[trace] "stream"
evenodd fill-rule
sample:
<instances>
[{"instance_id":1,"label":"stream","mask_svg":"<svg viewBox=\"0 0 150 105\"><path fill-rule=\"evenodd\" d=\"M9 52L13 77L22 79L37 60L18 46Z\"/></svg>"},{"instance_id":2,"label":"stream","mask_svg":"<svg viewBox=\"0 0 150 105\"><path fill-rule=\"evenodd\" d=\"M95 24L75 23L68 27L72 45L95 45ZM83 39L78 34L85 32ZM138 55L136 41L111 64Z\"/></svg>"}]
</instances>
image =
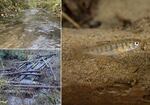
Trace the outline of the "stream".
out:
<instances>
[{"instance_id":1,"label":"stream","mask_svg":"<svg viewBox=\"0 0 150 105\"><path fill-rule=\"evenodd\" d=\"M0 27L0 47L3 48L23 48L40 49L59 49L60 47L60 28L61 30L59 19L54 16L45 10L43 9L34 8L32 9L22 10L18 16L14 18L5 20L1 20Z\"/></svg>"},{"instance_id":2,"label":"stream","mask_svg":"<svg viewBox=\"0 0 150 105\"><path fill-rule=\"evenodd\" d=\"M3 65L0 69L0 79L5 81L4 85L0 85L1 87L0 91L1 96L5 96L1 99L6 99L7 105L60 105L60 57L59 50L55 51L49 50L18 50L20 54L24 54L26 60L19 60L14 58L8 59L10 60L1 59L1 64ZM16 51L17 53L17 50L13 50ZM10 50L5 50L8 51Z\"/></svg>"}]
</instances>

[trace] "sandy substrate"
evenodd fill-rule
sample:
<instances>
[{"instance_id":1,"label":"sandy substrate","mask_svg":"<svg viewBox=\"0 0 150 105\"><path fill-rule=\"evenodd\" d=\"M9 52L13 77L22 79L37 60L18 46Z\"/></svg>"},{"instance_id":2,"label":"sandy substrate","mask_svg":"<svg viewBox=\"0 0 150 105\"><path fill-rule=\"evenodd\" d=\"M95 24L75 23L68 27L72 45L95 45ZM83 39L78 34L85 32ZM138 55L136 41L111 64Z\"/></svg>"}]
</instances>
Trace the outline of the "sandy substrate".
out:
<instances>
[{"instance_id":1,"label":"sandy substrate","mask_svg":"<svg viewBox=\"0 0 150 105\"><path fill-rule=\"evenodd\" d=\"M113 95L117 95L118 96L114 96L115 100L110 100L109 104L115 102L119 103L124 101L119 101L123 98L119 99L122 95L126 97L132 96L132 89L137 88L136 90L139 92L142 91L142 92L139 97L141 98L145 95L144 90L148 88L150 83L150 79L148 75L149 73L149 60L150 56L148 50L131 53L126 54L124 57L120 57L120 55L116 56L115 58L111 57L103 56L91 56L82 54L82 48L86 46L93 46L97 43L96 42L109 40L109 41L118 39L131 38L137 38L142 40L142 41L150 35L146 34L142 34L140 35L129 32L122 31L116 30L106 30L108 31L98 29L90 30L91 29L78 30L64 29L63 32L63 66L62 64L63 72L63 92L64 102L65 104L78 105L82 103L85 103L89 105L94 104L94 105L102 102L103 103L107 102L106 105L107 105L109 101L108 101ZM103 98L105 97L109 99L108 100L103 102L99 97ZM136 102L138 96L134 95L133 102ZM90 100L94 100L91 98L97 98L98 103L96 102ZM75 101L74 98L78 100ZM149 42L149 40L145 41ZM108 96L110 95L111 97Z\"/></svg>"},{"instance_id":2,"label":"sandy substrate","mask_svg":"<svg viewBox=\"0 0 150 105\"><path fill-rule=\"evenodd\" d=\"M150 51L150 20L149 16L150 8L148 5L150 2L149 0L114 0L113 1L107 0L101 0L99 10L99 15L95 18L102 21L102 27L95 29L81 29L77 30L75 29L71 29L63 28L63 46L62 51L63 57L62 61L63 83L63 104L66 105L150 105L150 75ZM97 42L112 41L122 39L140 39L143 43L147 42L145 50L140 49L136 52L128 53L120 55L114 57L100 56L92 56L86 55L82 53L84 47L95 46ZM128 26L124 28L123 21L121 21L125 19L130 21L132 23Z\"/></svg>"}]
</instances>

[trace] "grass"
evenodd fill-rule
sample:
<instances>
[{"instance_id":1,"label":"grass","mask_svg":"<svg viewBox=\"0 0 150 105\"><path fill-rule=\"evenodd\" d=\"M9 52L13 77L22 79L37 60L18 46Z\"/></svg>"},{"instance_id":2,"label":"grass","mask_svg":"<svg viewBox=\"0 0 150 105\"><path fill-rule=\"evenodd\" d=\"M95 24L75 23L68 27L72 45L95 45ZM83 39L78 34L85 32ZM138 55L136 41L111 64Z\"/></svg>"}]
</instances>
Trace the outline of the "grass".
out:
<instances>
[{"instance_id":1,"label":"grass","mask_svg":"<svg viewBox=\"0 0 150 105\"><path fill-rule=\"evenodd\" d=\"M30 0L27 2L24 0L0 0L0 18L14 17L22 10L29 8L42 8L47 10L55 14L57 15L55 16L60 16L60 12L61 8L60 6L61 4L60 0Z\"/></svg>"},{"instance_id":2,"label":"grass","mask_svg":"<svg viewBox=\"0 0 150 105\"><path fill-rule=\"evenodd\" d=\"M30 0L28 4L30 7L31 8L42 8L54 13L58 15L60 15L61 7L61 1L59 0Z\"/></svg>"},{"instance_id":3,"label":"grass","mask_svg":"<svg viewBox=\"0 0 150 105\"><path fill-rule=\"evenodd\" d=\"M0 95L0 105L7 105L7 102L6 97L5 97L2 95ZM0 91L3 91L3 86L8 82L6 80L0 79Z\"/></svg>"},{"instance_id":4,"label":"grass","mask_svg":"<svg viewBox=\"0 0 150 105\"><path fill-rule=\"evenodd\" d=\"M54 90L50 93L41 93L37 96L39 97L36 97L36 103L33 105L38 105L36 104L41 105L60 105L61 104L60 91L56 90Z\"/></svg>"},{"instance_id":5,"label":"grass","mask_svg":"<svg viewBox=\"0 0 150 105\"><path fill-rule=\"evenodd\" d=\"M15 17L13 16L17 15L18 12L22 9L27 7L27 5L25 4L26 3L19 0L0 0L0 17L2 18L11 17Z\"/></svg>"}]
</instances>

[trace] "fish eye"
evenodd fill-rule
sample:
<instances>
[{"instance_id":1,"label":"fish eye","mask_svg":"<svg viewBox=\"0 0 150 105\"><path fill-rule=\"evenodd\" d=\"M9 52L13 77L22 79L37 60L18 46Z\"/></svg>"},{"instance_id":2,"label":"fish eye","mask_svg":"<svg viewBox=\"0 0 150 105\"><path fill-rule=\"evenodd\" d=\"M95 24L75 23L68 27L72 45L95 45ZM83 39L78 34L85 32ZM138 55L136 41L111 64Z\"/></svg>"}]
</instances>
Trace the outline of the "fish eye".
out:
<instances>
[{"instance_id":1,"label":"fish eye","mask_svg":"<svg viewBox=\"0 0 150 105\"><path fill-rule=\"evenodd\" d=\"M135 45L139 45L139 42L134 42Z\"/></svg>"}]
</instances>

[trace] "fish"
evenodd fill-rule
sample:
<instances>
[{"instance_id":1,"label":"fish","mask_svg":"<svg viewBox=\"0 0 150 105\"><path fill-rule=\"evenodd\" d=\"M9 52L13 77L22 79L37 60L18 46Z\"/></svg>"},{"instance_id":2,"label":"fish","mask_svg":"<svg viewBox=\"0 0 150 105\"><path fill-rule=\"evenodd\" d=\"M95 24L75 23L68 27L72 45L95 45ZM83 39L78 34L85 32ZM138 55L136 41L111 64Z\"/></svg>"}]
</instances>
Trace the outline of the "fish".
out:
<instances>
[{"instance_id":1,"label":"fish","mask_svg":"<svg viewBox=\"0 0 150 105\"><path fill-rule=\"evenodd\" d=\"M109 41L107 41L103 43L101 41L100 43L98 42L96 46L88 47L83 49L83 53L85 54L94 55L98 56L99 55L103 56L104 55L108 56L117 55L128 52L135 51L137 49L141 48L142 44L141 40L139 39L125 39L121 40L111 41L113 42Z\"/></svg>"}]
</instances>

